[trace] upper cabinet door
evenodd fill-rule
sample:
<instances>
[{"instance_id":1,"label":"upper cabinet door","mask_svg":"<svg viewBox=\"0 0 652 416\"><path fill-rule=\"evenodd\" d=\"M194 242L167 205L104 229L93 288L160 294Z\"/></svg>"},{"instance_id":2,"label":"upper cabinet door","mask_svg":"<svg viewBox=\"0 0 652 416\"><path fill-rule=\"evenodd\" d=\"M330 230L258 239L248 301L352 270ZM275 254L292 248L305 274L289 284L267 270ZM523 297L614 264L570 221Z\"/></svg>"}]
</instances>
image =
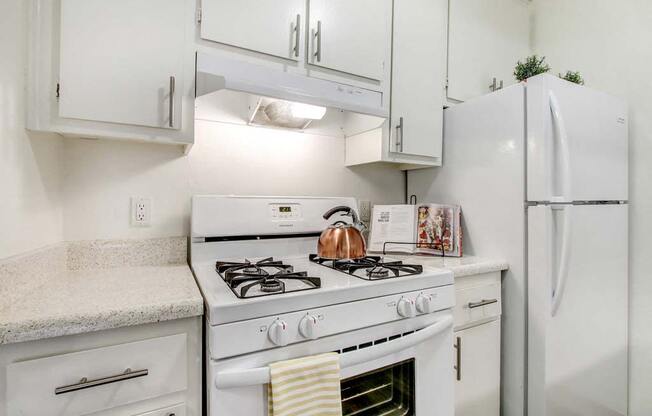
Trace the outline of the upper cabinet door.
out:
<instances>
[{"instance_id":1,"label":"upper cabinet door","mask_svg":"<svg viewBox=\"0 0 652 416\"><path fill-rule=\"evenodd\" d=\"M59 116L67 118L108 122L153 127L179 129L181 122L181 97L183 93L183 59L185 36L185 9L183 0L111 0L61 0L60 72L59 77L60 89Z\"/></svg>"},{"instance_id":2,"label":"upper cabinet door","mask_svg":"<svg viewBox=\"0 0 652 416\"><path fill-rule=\"evenodd\" d=\"M449 25L448 98L462 101L491 92L501 87L501 81L503 87L516 83L513 73L517 61L522 60L530 54L529 39L529 6L525 0L449 0Z\"/></svg>"},{"instance_id":3,"label":"upper cabinet door","mask_svg":"<svg viewBox=\"0 0 652 416\"><path fill-rule=\"evenodd\" d=\"M390 151L428 157L441 157L443 128L443 105L445 97L447 0L395 0L394 6L391 111L392 138Z\"/></svg>"},{"instance_id":4,"label":"upper cabinet door","mask_svg":"<svg viewBox=\"0 0 652 416\"><path fill-rule=\"evenodd\" d=\"M281 1L273 0L202 0L201 38L296 61L303 57L303 51L305 27L305 0L285 0Z\"/></svg>"},{"instance_id":5,"label":"upper cabinet door","mask_svg":"<svg viewBox=\"0 0 652 416\"><path fill-rule=\"evenodd\" d=\"M309 0L310 23L309 28L309 63L315 65L375 80L382 80L385 72L385 65L389 65L388 46L391 41L392 0Z\"/></svg>"}]
</instances>

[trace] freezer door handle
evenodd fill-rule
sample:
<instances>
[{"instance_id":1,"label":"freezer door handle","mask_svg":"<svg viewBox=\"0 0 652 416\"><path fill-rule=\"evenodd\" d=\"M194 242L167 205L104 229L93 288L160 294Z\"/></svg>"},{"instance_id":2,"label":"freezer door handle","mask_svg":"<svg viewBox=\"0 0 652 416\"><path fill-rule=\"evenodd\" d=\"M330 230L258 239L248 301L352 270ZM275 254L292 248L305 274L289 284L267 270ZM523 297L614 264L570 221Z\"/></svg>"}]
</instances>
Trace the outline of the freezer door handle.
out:
<instances>
[{"instance_id":1,"label":"freezer door handle","mask_svg":"<svg viewBox=\"0 0 652 416\"><path fill-rule=\"evenodd\" d=\"M568 276L568 272L570 252L570 241L572 237L572 219L573 205L556 206L552 209L564 210L564 215L562 223L562 234L560 248L559 262L555 277L554 276L555 282L552 295L551 316L555 316L561 303Z\"/></svg>"},{"instance_id":2,"label":"freezer door handle","mask_svg":"<svg viewBox=\"0 0 652 416\"><path fill-rule=\"evenodd\" d=\"M572 200L571 189L571 168L569 142L565 123L561 111L559 103L553 91L549 91L549 103L552 115L554 132L559 144L560 169L561 179L560 184L562 188L560 196L552 196L551 202L568 202ZM550 169L555 175L555 169Z\"/></svg>"}]
</instances>

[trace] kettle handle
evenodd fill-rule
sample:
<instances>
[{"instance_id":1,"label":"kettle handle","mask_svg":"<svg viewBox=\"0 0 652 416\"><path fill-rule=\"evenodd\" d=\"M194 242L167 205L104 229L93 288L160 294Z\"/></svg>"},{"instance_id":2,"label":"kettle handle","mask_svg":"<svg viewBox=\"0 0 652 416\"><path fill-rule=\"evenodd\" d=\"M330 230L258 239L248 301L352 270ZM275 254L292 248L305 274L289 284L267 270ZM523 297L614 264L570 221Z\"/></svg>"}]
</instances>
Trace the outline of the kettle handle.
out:
<instances>
[{"instance_id":1,"label":"kettle handle","mask_svg":"<svg viewBox=\"0 0 652 416\"><path fill-rule=\"evenodd\" d=\"M344 212L344 215L349 215L352 217L353 223L357 225L359 222L358 216L356 212L351 208L347 206L337 206L327 211L323 216L324 219L327 220L336 213L340 212Z\"/></svg>"}]
</instances>

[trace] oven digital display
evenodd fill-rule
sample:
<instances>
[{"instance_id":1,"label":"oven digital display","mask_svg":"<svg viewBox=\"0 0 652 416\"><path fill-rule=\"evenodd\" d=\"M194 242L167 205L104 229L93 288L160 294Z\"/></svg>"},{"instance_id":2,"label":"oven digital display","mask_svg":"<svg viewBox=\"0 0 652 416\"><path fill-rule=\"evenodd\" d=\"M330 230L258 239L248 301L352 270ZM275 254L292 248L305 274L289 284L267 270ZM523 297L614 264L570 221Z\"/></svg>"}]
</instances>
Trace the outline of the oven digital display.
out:
<instances>
[{"instance_id":1,"label":"oven digital display","mask_svg":"<svg viewBox=\"0 0 652 416\"><path fill-rule=\"evenodd\" d=\"M292 207L288 206L279 206L279 212L284 213L288 213L292 212Z\"/></svg>"}]
</instances>

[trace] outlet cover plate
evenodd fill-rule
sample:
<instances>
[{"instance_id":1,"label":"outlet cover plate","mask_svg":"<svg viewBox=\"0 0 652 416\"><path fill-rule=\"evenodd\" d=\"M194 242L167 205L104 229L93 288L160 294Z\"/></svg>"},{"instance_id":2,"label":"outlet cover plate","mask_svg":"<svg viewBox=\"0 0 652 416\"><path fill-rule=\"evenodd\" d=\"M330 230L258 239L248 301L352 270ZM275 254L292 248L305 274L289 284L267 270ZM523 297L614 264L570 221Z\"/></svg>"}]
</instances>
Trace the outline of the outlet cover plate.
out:
<instances>
[{"instance_id":1,"label":"outlet cover plate","mask_svg":"<svg viewBox=\"0 0 652 416\"><path fill-rule=\"evenodd\" d=\"M136 227L148 227L151 225L152 203L152 199L148 197L131 197L131 211L130 209L131 226Z\"/></svg>"}]
</instances>

